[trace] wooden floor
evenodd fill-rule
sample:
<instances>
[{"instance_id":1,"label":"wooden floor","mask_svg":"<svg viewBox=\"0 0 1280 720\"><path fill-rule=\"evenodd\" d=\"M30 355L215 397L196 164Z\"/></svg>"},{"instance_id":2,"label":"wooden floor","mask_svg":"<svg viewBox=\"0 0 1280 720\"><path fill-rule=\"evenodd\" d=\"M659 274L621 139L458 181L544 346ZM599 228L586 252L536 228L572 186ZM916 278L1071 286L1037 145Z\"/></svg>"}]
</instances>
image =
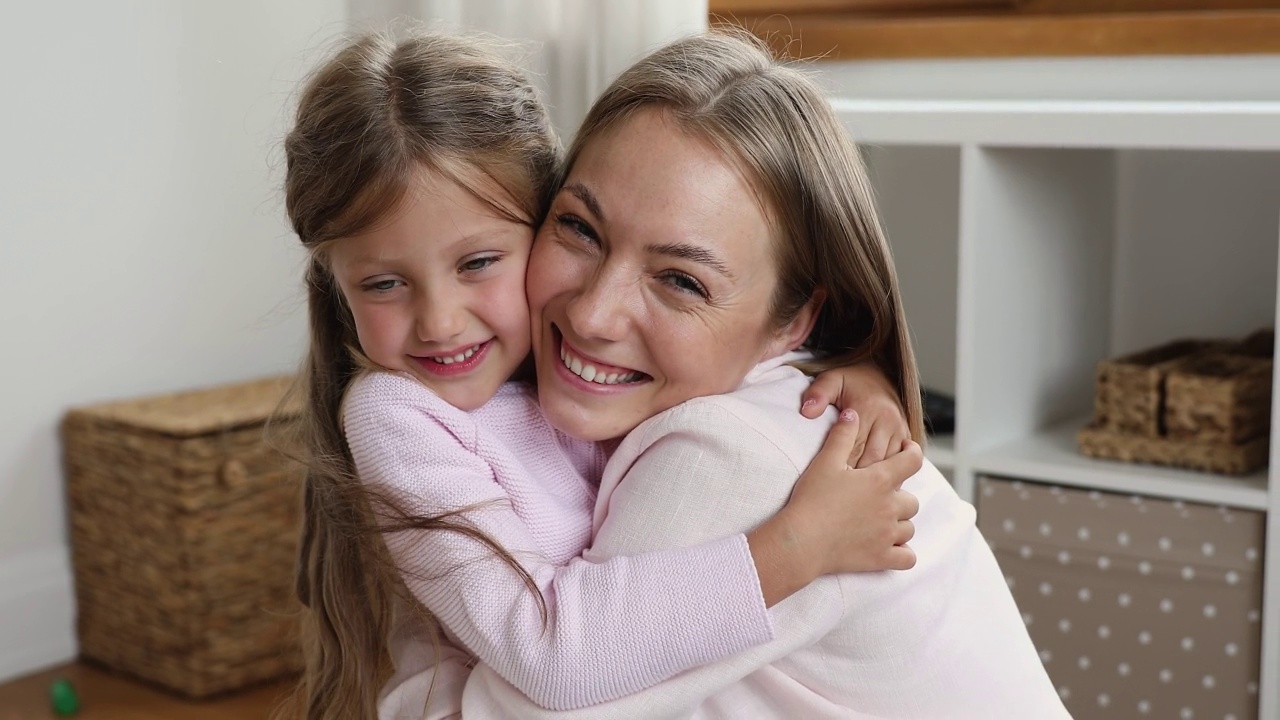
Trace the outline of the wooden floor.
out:
<instances>
[{"instance_id":1,"label":"wooden floor","mask_svg":"<svg viewBox=\"0 0 1280 720\"><path fill-rule=\"evenodd\" d=\"M187 701L148 685L84 664L74 663L0 685L0 720L56 720L49 696L50 684L60 677L72 681L80 698L81 711L74 716L75 720L266 720L282 698L293 687L291 682L281 682L259 687L227 697L200 703Z\"/></svg>"}]
</instances>

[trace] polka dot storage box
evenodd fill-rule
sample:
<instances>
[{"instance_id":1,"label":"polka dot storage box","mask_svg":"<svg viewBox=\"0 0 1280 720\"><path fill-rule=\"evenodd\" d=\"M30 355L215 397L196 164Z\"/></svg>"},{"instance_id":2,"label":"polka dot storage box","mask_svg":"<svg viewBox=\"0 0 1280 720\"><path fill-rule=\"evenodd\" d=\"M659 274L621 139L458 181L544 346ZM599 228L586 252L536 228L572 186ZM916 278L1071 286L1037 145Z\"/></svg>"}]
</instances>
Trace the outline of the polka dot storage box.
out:
<instances>
[{"instance_id":1,"label":"polka dot storage box","mask_svg":"<svg viewBox=\"0 0 1280 720\"><path fill-rule=\"evenodd\" d=\"M1257 512L984 477L979 479L979 526L995 552L1043 662L1069 710L1078 718L1257 719L1264 515Z\"/></svg>"},{"instance_id":2,"label":"polka dot storage box","mask_svg":"<svg viewBox=\"0 0 1280 720\"><path fill-rule=\"evenodd\" d=\"M81 656L194 698L205 697L276 677L299 669L293 577L298 527L300 469L265 440L264 425L281 400L290 380L280 378L81 408L68 413L62 426L78 616L78 634Z\"/></svg>"}]
</instances>

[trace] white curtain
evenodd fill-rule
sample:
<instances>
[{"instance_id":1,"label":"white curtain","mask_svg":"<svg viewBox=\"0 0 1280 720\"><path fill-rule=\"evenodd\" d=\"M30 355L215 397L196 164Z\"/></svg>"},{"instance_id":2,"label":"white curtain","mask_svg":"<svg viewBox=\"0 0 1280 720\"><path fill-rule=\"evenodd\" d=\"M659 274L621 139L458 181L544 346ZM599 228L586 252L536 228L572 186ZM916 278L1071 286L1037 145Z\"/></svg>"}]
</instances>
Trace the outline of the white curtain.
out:
<instances>
[{"instance_id":1,"label":"white curtain","mask_svg":"<svg viewBox=\"0 0 1280 720\"><path fill-rule=\"evenodd\" d=\"M615 76L645 53L667 41L707 28L708 0L347 0L354 27L377 27L400 18L411 18L465 30L479 30L515 40L532 41L529 67L539 78L557 127L566 144L592 102Z\"/></svg>"}]
</instances>

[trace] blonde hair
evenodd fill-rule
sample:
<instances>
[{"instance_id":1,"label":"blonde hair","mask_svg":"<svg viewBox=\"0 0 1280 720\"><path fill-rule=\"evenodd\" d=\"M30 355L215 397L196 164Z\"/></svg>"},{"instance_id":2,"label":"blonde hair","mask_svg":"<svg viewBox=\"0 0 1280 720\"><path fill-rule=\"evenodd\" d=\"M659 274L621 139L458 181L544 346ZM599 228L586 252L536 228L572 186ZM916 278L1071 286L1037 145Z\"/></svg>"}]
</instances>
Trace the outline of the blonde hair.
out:
<instances>
[{"instance_id":1,"label":"blonde hair","mask_svg":"<svg viewBox=\"0 0 1280 720\"><path fill-rule=\"evenodd\" d=\"M305 280L310 327L310 346L297 389L303 396L302 443L308 468L304 492L304 515L296 584L303 606L303 642L306 667L296 698L304 718L322 720L375 719L377 695L390 670L386 647L396 597L406 597L417 613L430 623L430 615L409 597L381 536L405 530L461 532L481 543L508 563L537 595L536 584L509 554L455 513L424 519L401 510L400 498L377 495L358 481L341 426L341 405L349 384L364 367L353 319L328 268L326 247L375 227L400 205L422 167L449 177L514 220L533 227L544 215L561 154L546 110L526 75L486 40L414 32L400 40L381 33L352 38L311 76L301 93L294 126L285 139L287 213L295 232L310 254ZM509 197L486 196L477 177L487 178Z\"/></svg>"},{"instance_id":2,"label":"blonde hair","mask_svg":"<svg viewBox=\"0 0 1280 720\"><path fill-rule=\"evenodd\" d=\"M772 320L784 326L821 290L826 296L806 345L817 357L804 368L816 372L865 360L874 361L895 383L914 438L922 442L924 432L919 381L890 250L875 211L872 192L861 157L820 89L802 73L775 60L763 42L743 31L720 28L663 46L622 73L593 105L571 145L561 177L561 184L584 147L595 137L641 111L653 108L664 113L686 132L707 139L736 162L764 200L775 227L779 286L772 303Z\"/></svg>"}]
</instances>

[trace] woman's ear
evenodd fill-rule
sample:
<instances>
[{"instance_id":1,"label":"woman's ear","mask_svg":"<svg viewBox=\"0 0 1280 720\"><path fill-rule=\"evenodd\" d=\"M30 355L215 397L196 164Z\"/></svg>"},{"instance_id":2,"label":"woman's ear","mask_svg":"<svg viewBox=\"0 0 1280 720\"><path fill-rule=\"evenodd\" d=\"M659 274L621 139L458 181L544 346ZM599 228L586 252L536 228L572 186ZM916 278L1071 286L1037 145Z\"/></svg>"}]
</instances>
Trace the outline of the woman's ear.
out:
<instances>
[{"instance_id":1,"label":"woman's ear","mask_svg":"<svg viewBox=\"0 0 1280 720\"><path fill-rule=\"evenodd\" d=\"M813 329L826 296L825 290L818 288L792 320L781 328L777 330L774 338L769 344L761 361L771 358L796 349L806 341Z\"/></svg>"}]
</instances>

